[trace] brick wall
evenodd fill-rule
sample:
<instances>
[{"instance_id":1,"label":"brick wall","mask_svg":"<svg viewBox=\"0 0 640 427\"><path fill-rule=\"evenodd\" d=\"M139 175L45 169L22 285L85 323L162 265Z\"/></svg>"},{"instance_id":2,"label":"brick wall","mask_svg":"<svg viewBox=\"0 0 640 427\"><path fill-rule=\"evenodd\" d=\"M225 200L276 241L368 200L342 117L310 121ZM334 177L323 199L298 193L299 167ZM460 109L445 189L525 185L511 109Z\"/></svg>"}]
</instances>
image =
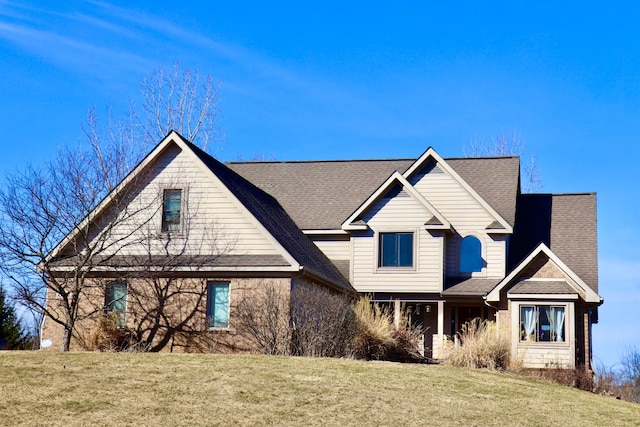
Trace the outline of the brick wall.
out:
<instances>
[{"instance_id":1,"label":"brick wall","mask_svg":"<svg viewBox=\"0 0 640 427\"><path fill-rule=\"evenodd\" d=\"M291 278L217 278L213 279L201 278L159 278L148 279L138 278L127 280L128 288L126 314L126 328L139 338L149 340L150 345L161 351L192 352L249 352L253 345L240 335L234 319L237 303L243 298L248 298L262 286L274 286L280 289L287 299L290 294ZM95 346L95 337L99 327L99 319L103 315L105 285L114 279L95 279L91 286L85 289L79 312L87 318L77 321L71 345L71 350L92 350ZM230 305L229 328L216 330L209 329L206 325L206 285L208 280L230 283ZM42 336L43 340L52 339L50 350L60 350L64 333L63 327L50 319L46 319L43 326ZM60 305L61 301L54 292L48 291L48 308L53 312L61 315ZM153 316L159 306L162 306L163 317ZM148 339L152 333L154 339Z\"/></svg>"}]
</instances>

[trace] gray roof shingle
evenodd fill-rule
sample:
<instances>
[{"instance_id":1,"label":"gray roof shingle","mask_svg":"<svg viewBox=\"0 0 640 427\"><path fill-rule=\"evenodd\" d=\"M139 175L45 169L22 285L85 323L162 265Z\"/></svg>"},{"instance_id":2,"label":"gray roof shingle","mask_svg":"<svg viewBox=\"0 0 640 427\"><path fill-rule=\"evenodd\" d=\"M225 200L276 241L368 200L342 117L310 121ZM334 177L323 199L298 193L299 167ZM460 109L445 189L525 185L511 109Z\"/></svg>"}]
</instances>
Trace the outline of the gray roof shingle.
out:
<instances>
[{"instance_id":1,"label":"gray roof shingle","mask_svg":"<svg viewBox=\"0 0 640 427\"><path fill-rule=\"evenodd\" d=\"M159 267L168 268L169 272L171 268L190 267L262 267L287 266L290 264L280 255L177 255L117 255L113 256L95 256L91 258L93 266L101 267L132 268ZM51 263L53 267L64 267L77 266L82 261L82 257L76 255L68 257L60 258Z\"/></svg>"},{"instance_id":2,"label":"gray roof shingle","mask_svg":"<svg viewBox=\"0 0 640 427\"><path fill-rule=\"evenodd\" d=\"M395 171L403 173L414 163L415 159L391 159L387 160L260 162L230 162L227 166L276 198L302 230L320 229L339 229L342 223ZM510 224L514 224L519 172L519 159L515 157L488 158L444 159L448 164L491 206Z\"/></svg>"},{"instance_id":3,"label":"gray roof shingle","mask_svg":"<svg viewBox=\"0 0 640 427\"><path fill-rule=\"evenodd\" d=\"M308 271L323 279L340 287L346 292L355 293L353 288L336 267L326 256L298 227L276 199L221 163L193 144L187 141L188 145L197 156L222 182L234 195L287 251L292 256Z\"/></svg>"},{"instance_id":4,"label":"gray roof shingle","mask_svg":"<svg viewBox=\"0 0 640 427\"><path fill-rule=\"evenodd\" d=\"M514 286L509 291L509 293L518 294L577 294L578 292L574 289L564 280L543 281L539 280L524 280Z\"/></svg>"},{"instance_id":5,"label":"gray roof shingle","mask_svg":"<svg viewBox=\"0 0 640 427\"><path fill-rule=\"evenodd\" d=\"M486 294L494 288L501 280L500 278L493 278L489 279L483 278L469 278L465 279L457 278L447 278L445 282L445 289L442 293L443 296L481 296Z\"/></svg>"},{"instance_id":6,"label":"gray roof shingle","mask_svg":"<svg viewBox=\"0 0 640 427\"><path fill-rule=\"evenodd\" d=\"M540 243L544 243L570 268L597 293L598 289L597 231L596 208L596 193L585 193L581 194L524 194L519 197L518 208L516 215L516 226L511 241L507 268L512 269L534 250Z\"/></svg>"}]
</instances>

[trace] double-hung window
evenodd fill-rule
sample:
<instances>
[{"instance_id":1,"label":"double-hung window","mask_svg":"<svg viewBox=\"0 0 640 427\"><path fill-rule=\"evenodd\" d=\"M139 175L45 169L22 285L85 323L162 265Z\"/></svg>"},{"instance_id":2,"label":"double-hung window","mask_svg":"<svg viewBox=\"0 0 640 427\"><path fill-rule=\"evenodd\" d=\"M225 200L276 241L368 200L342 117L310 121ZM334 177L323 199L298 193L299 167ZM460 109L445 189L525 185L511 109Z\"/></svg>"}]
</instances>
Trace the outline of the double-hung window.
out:
<instances>
[{"instance_id":1,"label":"double-hung window","mask_svg":"<svg viewBox=\"0 0 640 427\"><path fill-rule=\"evenodd\" d=\"M224 329L229 327L229 313L230 291L230 287L229 283L223 282L207 282L207 300L206 315L207 327L212 328L219 328Z\"/></svg>"},{"instance_id":2,"label":"double-hung window","mask_svg":"<svg viewBox=\"0 0 640 427\"><path fill-rule=\"evenodd\" d=\"M520 308L520 331L521 341L550 342L564 342L566 338L565 331L565 306L539 305L522 305Z\"/></svg>"},{"instance_id":3,"label":"double-hung window","mask_svg":"<svg viewBox=\"0 0 640 427\"><path fill-rule=\"evenodd\" d=\"M413 267L414 263L414 234L411 232L386 232L380 233L379 242L379 254L378 267Z\"/></svg>"},{"instance_id":4,"label":"double-hung window","mask_svg":"<svg viewBox=\"0 0 640 427\"><path fill-rule=\"evenodd\" d=\"M181 228L182 198L182 189L165 189L163 193L162 225L162 232L179 232Z\"/></svg>"},{"instance_id":5,"label":"double-hung window","mask_svg":"<svg viewBox=\"0 0 640 427\"><path fill-rule=\"evenodd\" d=\"M105 312L108 314L113 313L116 319L117 327L124 327L126 324L126 314L127 292L127 284L123 283L111 283L107 285L105 292Z\"/></svg>"}]
</instances>

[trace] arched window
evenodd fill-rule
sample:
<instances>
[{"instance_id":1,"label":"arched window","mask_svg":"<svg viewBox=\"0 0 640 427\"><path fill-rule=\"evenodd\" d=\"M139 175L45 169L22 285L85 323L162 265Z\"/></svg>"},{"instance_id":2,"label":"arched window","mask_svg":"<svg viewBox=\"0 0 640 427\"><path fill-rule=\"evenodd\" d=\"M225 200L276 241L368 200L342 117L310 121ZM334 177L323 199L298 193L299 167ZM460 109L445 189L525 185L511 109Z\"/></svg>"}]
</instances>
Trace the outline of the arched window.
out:
<instances>
[{"instance_id":1,"label":"arched window","mask_svg":"<svg viewBox=\"0 0 640 427\"><path fill-rule=\"evenodd\" d=\"M460 245L460 273L467 273L478 272L482 271L483 262L482 261L482 249L480 240L474 236L467 236L462 241Z\"/></svg>"}]
</instances>

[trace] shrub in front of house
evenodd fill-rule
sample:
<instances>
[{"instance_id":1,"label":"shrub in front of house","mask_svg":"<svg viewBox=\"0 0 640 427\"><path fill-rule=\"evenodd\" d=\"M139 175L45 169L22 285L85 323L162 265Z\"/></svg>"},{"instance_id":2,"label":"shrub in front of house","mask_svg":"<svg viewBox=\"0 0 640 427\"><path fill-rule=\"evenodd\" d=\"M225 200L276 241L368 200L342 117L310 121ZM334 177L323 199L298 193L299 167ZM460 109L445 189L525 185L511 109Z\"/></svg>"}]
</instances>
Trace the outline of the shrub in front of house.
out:
<instances>
[{"instance_id":1,"label":"shrub in front of house","mask_svg":"<svg viewBox=\"0 0 640 427\"><path fill-rule=\"evenodd\" d=\"M507 331L498 327L495 322L477 318L465 323L458 334L458 342L448 340L445 345L445 354L444 361L447 365L468 368L483 368L501 370L509 368L510 362L510 339Z\"/></svg>"}]
</instances>

